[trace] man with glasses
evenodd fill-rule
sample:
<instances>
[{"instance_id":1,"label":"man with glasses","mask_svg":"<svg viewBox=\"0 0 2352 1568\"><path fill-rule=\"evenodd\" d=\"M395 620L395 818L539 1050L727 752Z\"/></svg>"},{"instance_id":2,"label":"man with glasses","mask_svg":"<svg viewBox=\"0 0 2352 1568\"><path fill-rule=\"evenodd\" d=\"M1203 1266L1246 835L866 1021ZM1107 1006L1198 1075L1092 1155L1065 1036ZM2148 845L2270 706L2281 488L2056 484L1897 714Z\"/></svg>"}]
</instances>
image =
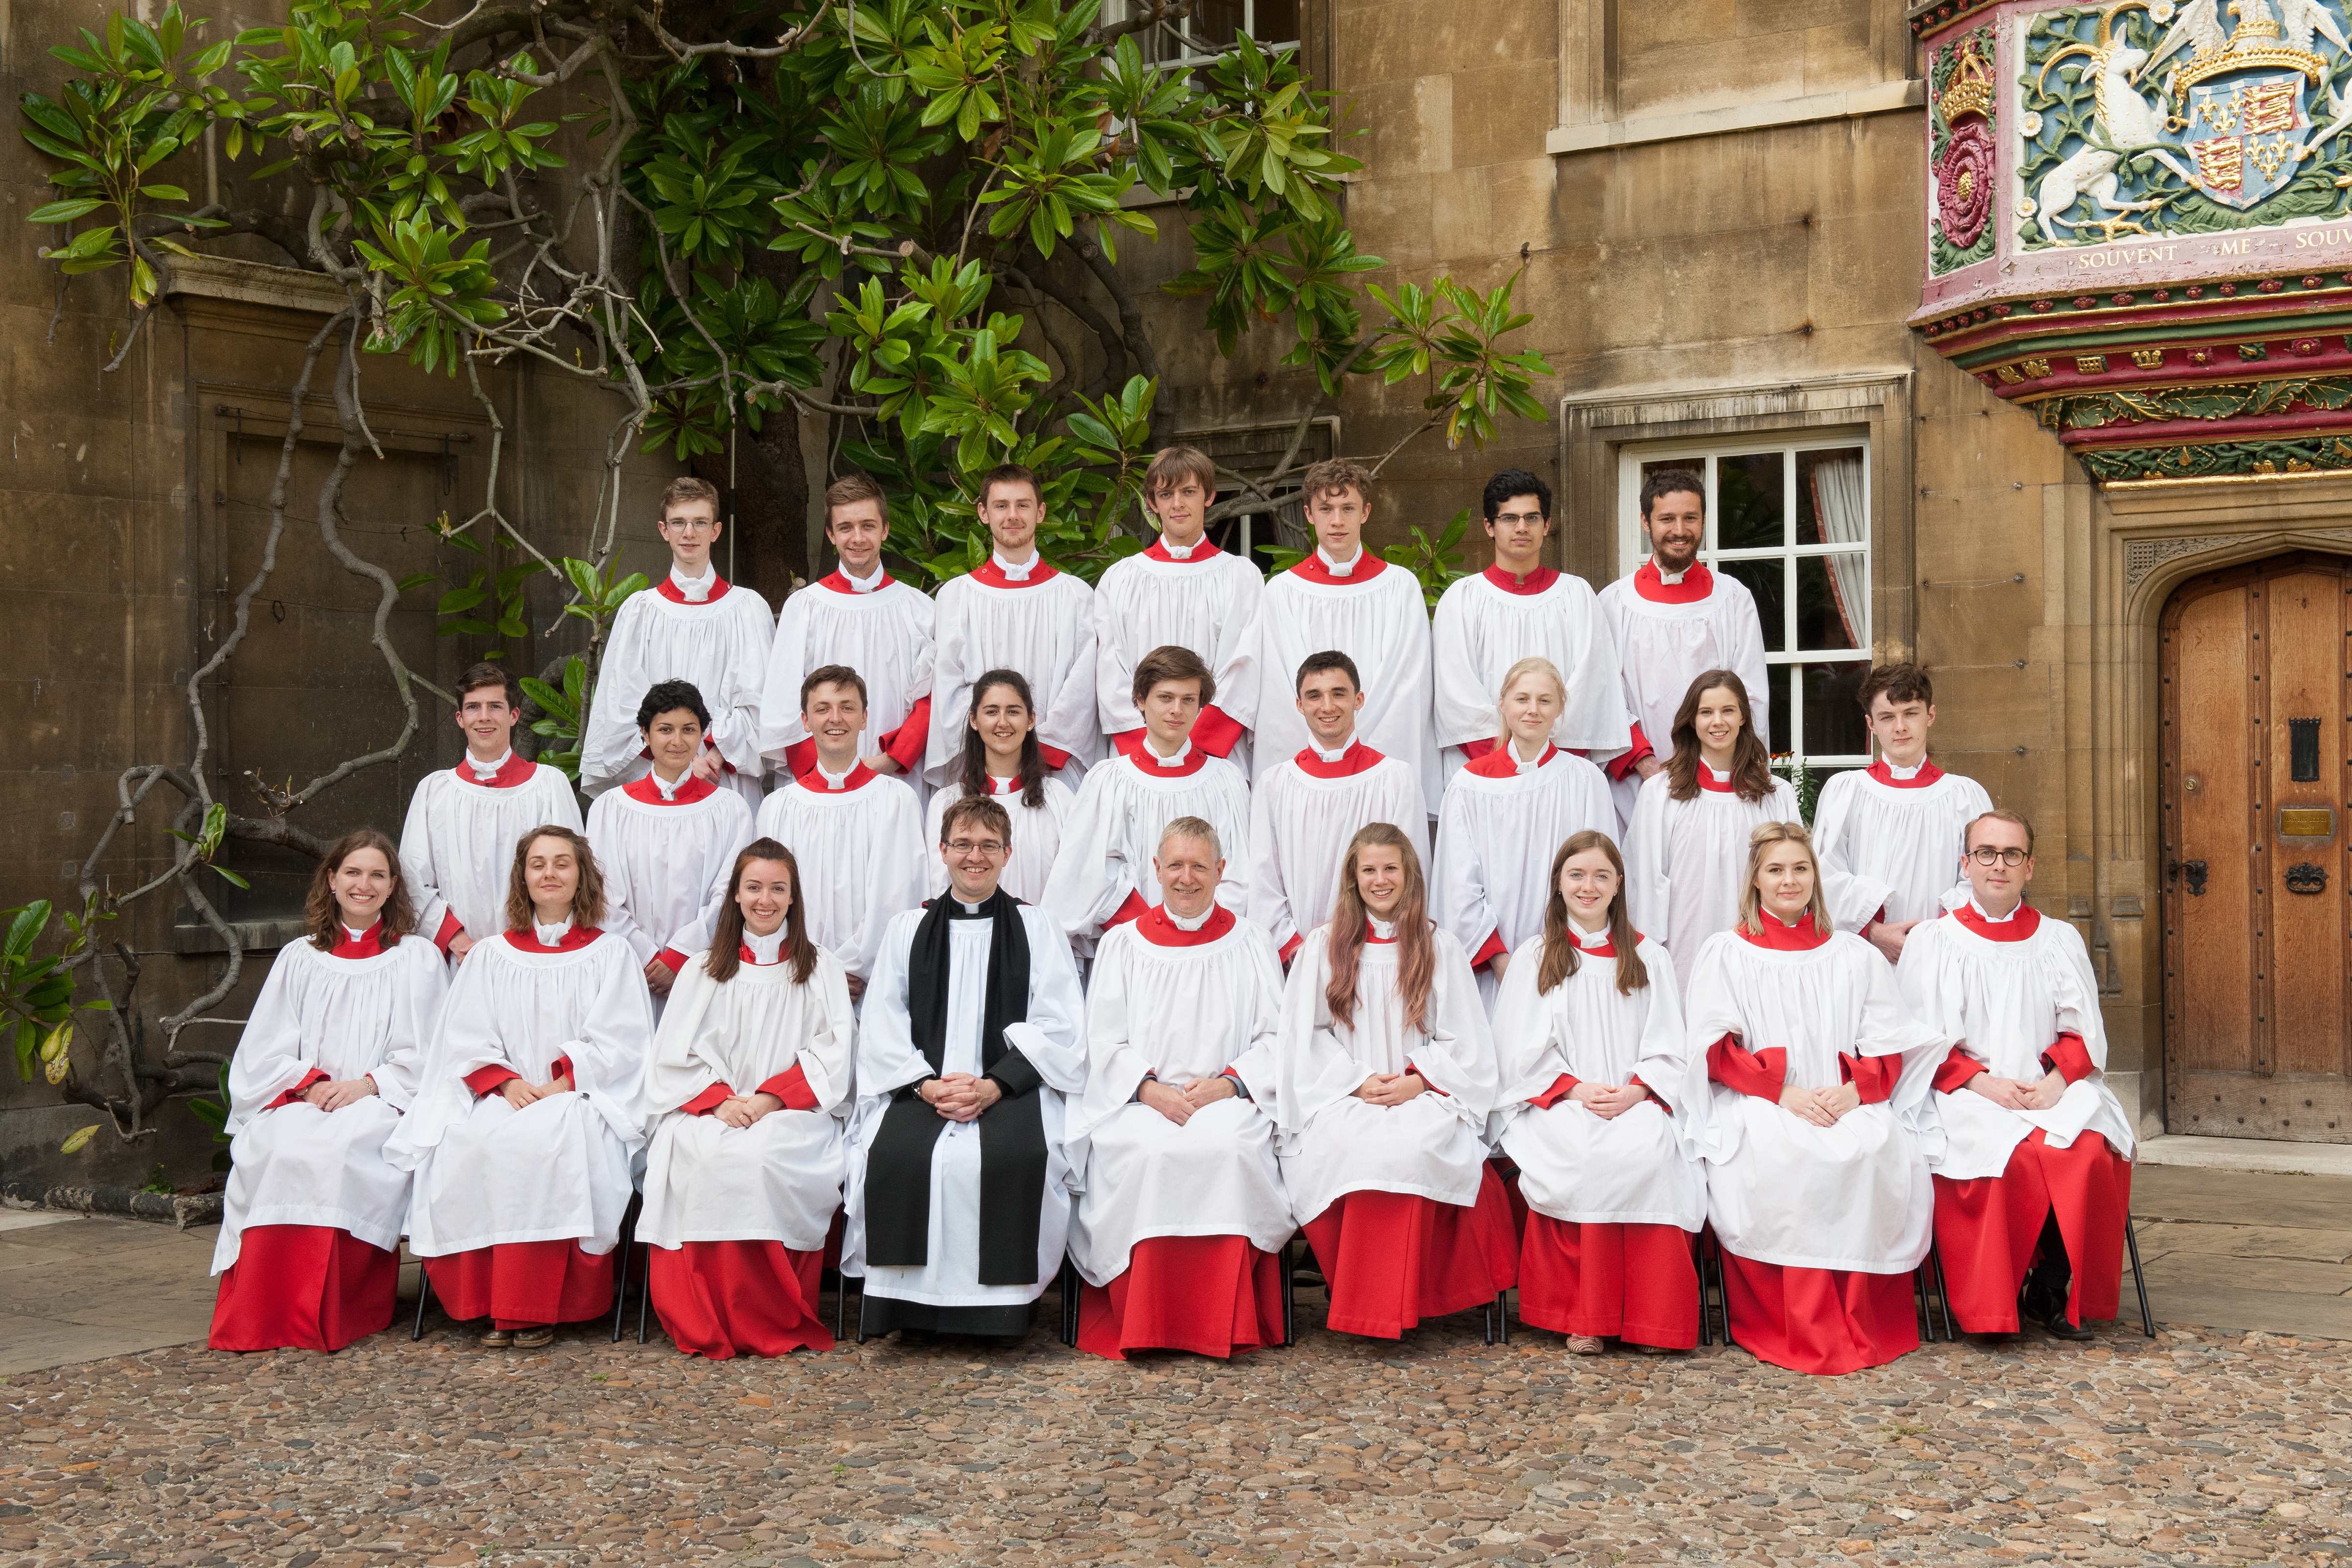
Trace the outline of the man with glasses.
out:
<instances>
[{"instance_id":1,"label":"man with glasses","mask_svg":"<svg viewBox=\"0 0 2352 1568\"><path fill-rule=\"evenodd\" d=\"M2067 921L2044 918L2023 900L2034 871L2032 827L2017 813L1994 809L1979 816L1964 829L1966 898L1944 916L1918 924L1905 944L1895 976L1916 1017L1956 1042L1933 1082L1946 1147L1929 1162L1934 1173L1936 1236L1953 1311L1965 1331L2012 1334L2029 1318L2062 1340L2089 1340L2084 1321L2116 1317L2135 1139L2121 1105L2103 1079L2106 1051L2096 982L2082 937Z\"/></svg>"},{"instance_id":2,"label":"man with glasses","mask_svg":"<svg viewBox=\"0 0 2352 1568\"><path fill-rule=\"evenodd\" d=\"M665 680L687 680L701 694L712 716L691 776L736 789L756 811L763 794L760 707L774 621L764 601L753 591L727 582L715 570L711 554L721 531L718 490L704 480L681 476L665 489L659 531L672 555L671 570L652 592L638 593L622 604L607 640L581 747L580 788L592 797L646 775L652 763L635 722L638 708L651 686Z\"/></svg>"},{"instance_id":3,"label":"man with glasses","mask_svg":"<svg viewBox=\"0 0 2352 1568\"><path fill-rule=\"evenodd\" d=\"M856 1073L860 1096L850 1138L842 1272L865 1279L859 1337L890 1332L974 1334L1017 1342L1066 1251L1076 1179L1065 1152L1066 1098L1082 1093L1087 1074L1080 984L1066 937L1052 915L1020 902L999 886L1011 849L1012 823L1002 805L988 796L964 796L944 813L940 848L950 882L947 893L890 920L863 1011Z\"/></svg>"},{"instance_id":4,"label":"man with glasses","mask_svg":"<svg viewBox=\"0 0 2352 1568\"><path fill-rule=\"evenodd\" d=\"M1917 664L1901 663L1873 668L1858 696L1880 755L1869 768L1835 774L1821 789L1814 822L1816 849L1825 868L1854 879L1854 907L1879 910L1860 932L1893 962L1899 961L1908 932L1922 921L1936 919L1959 889L1952 868L1969 823L1993 808L1990 795L1975 780L1944 772L1927 758L1927 735L1937 718L1931 679Z\"/></svg>"}]
</instances>

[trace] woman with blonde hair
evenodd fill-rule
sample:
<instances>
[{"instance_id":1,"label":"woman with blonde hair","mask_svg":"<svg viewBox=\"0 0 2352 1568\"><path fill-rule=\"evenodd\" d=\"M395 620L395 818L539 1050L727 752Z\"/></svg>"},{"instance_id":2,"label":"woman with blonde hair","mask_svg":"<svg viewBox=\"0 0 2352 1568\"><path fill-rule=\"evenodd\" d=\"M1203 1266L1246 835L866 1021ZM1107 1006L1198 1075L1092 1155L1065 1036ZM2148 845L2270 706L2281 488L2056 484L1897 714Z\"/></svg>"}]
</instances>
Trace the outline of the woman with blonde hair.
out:
<instances>
[{"instance_id":1,"label":"woman with blonde hair","mask_svg":"<svg viewBox=\"0 0 2352 1568\"><path fill-rule=\"evenodd\" d=\"M1497 745L1454 774L1442 799L1433 863L1432 913L1462 944L1480 979L1481 995L1490 1009L1515 952L1543 931L1549 888L1545 867L1552 847L1580 831L1614 829L1615 813L1606 775L1579 753L1560 749L1550 737L1569 698L1564 679L1549 658L1522 658L1507 671L1497 695Z\"/></svg>"},{"instance_id":2,"label":"woman with blonde hair","mask_svg":"<svg viewBox=\"0 0 2352 1568\"><path fill-rule=\"evenodd\" d=\"M1518 1166L1520 1193L1529 1207L1518 1267L1520 1315L1526 1322L1566 1334L1572 1353L1600 1354L1605 1337L1621 1337L1646 1351L1692 1349L1700 1329L1691 1245L1706 1218L1706 1179L1696 1148L1708 1103L1704 1063L1689 1051L1664 948L1634 930L1627 910L1622 860L1608 835L1589 829L1569 837L1553 857L1542 931L1523 943L1496 1002L1496 1030L1501 1064L1500 1146Z\"/></svg>"},{"instance_id":3,"label":"woman with blonde hair","mask_svg":"<svg viewBox=\"0 0 2352 1568\"><path fill-rule=\"evenodd\" d=\"M1514 1281L1517 1252L1503 1186L1487 1166L1482 1131L1497 1090L1494 1044L1461 943L1430 921L1421 866L1408 837L1392 824L1374 823L1357 831L1347 848L1333 919L1307 938L1288 979L1276 1057L1277 1147L1286 1187L1329 1286L1329 1328L1393 1340L1420 1321L1486 1303Z\"/></svg>"},{"instance_id":4,"label":"woman with blonde hair","mask_svg":"<svg viewBox=\"0 0 2352 1568\"><path fill-rule=\"evenodd\" d=\"M612 1254L632 1192L631 1157L642 1144L638 1106L654 1025L650 992L632 948L598 929L605 912L603 879L586 837L562 825L544 825L519 840L509 871L506 931L477 945L459 970L435 1031L416 1105L388 1148L389 1158L416 1173L409 1240L445 1310L456 1320L491 1319L484 1344L533 1348L551 1342L553 1324L598 1317L612 1305Z\"/></svg>"},{"instance_id":5,"label":"woman with blonde hair","mask_svg":"<svg viewBox=\"0 0 2352 1568\"><path fill-rule=\"evenodd\" d=\"M330 1352L389 1325L394 1310L398 1268L396 1247L408 1207L410 1175L386 1160L383 1148L415 1094L423 1043L447 987L446 964L431 941L415 936L415 915L393 840L365 827L340 837L318 862L308 898L306 940L282 948L271 964L228 1068L230 1171L212 1270L220 1279L208 1344L218 1351L250 1351L298 1346Z\"/></svg>"},{"instance_id":6,"label":"woman with blonde hair","mask_svg":"<svg viewBox=\"0 0 2352 1568\"><path fill-rule=\"evenodd\" d=\"M1799 822L1765 822L1751 833L1738 926L1711 937L1698 952L1685 1005L1690 1050L1706 1052L1713 1100L1701 1143L1708 1163L1708 1215L1722 1247L1727 1320L1736 1342L1760 1358L1802 1373L1840 1373L1894 1360L1918 1343L1909 1279L1929 1247L1935 1197L1928 1169L1944 1139L1927 1092L1948 1042L1906 1009L1891 966L1861 937L1833 931L1825 913L1811 837Z\"/></svg>"}]
</instances>

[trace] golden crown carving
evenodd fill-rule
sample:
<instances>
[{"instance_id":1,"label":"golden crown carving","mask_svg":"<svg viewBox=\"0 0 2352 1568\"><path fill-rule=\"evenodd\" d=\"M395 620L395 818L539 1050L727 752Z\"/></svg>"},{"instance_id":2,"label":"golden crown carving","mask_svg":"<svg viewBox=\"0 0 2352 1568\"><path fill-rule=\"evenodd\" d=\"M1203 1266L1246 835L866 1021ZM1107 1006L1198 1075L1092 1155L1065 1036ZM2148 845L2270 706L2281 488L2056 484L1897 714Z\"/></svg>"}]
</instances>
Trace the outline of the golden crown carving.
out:
<instances>
[{"instance_id":1,"label":"golden crown carving","mask_svg":"<svg viewBox=\"0 0 2352 1568\"><path fill-rule=\"evenodd\" d=\"M1990 68L1973 41L1961 47L1955 74L1938 99L1938 106L1948 125L1968 117L1990 118L1994 96Z\"/></svg>"}]
</instances>

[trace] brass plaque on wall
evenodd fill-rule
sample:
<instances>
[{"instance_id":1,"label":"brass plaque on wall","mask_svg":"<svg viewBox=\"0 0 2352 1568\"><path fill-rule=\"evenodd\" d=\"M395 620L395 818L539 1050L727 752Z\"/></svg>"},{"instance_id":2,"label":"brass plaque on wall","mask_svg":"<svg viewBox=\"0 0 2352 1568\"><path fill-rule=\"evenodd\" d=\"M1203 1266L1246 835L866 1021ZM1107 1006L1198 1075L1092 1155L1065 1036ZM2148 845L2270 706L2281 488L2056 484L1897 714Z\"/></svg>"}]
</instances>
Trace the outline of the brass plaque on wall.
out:
<instances>
[{"instance_id":1,"label":"brass plaque on wall","mask_svg":"<svg viewBox=\"0 0 2352 1568\"><path fill-rule=\"evenodd\" d=\"M2334 834L2334 815L2331 808L2286 808L2280 811L2278 833L2282 838L2327 838Z\"/></svg>"}]
</instances>

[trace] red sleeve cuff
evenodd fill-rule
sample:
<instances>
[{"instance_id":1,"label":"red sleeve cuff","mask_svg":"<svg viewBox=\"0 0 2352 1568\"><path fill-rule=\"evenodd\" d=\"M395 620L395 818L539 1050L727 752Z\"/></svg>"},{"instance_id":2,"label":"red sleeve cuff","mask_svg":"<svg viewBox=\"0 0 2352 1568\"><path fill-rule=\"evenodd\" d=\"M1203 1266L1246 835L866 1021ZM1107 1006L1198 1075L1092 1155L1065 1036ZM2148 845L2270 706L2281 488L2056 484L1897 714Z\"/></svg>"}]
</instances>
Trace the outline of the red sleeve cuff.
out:
<instances>
[{"instance_id":1,"label":"red sleeve cuff","mask_svg":"<svg viewBox=\"0 0 2352 1568\"><path fill-rule=\"evenodd\" d=\"M784 750L785 766L790 776L794 779L802 778L817 762L817 752L814 738L810 737L791 743Z\"/></svg>"},{"instance_id":2,"label":"red sleeve cuff","mask_svg":"<svg viewBox=\"0 0 2352 1568\"><path fill-rule=\"evenodd\" d=\"M1876 926L1885 922L1887 912L1883 904L1873 915L1864 922L1856 933L1868 941L1870 931Z\"/></svg>"},{"instance_id":3,"label":"red sleeve cuff","mask_svg":"<svg viewBox=\"0 0 2352 1568\"><path fill-rule=\"evenodd\" d=\"M759 1091L776 1096L789 1110L811 1111L818 1109L817 1097L808 1084L802 1066L797 1064L783 1073L774 1075L759 1086Z\"/></svg>"},{"instance_id":4,"label":"red sleeve cuff","mask_svg":"<svg viewBox=\"0 0 2352 1568\"><path fill-rule=\"evenodd\" d=\"M264 1109L276 1109L299 1101L310 1087L319 1082L328 1080L328 1074L313 1067L298 1084L273 1100Z\"/></svg>"},{"instance_id":5,"label":"red sleeve cuff","mask_svg":"<svg viewBox=\"0 0 2352 1568\"><path fill-rule=\"evenodd\" d=\"M1048 767L1059 771L1071 760L1072 752L1045 744L1040 742L1040 752Z\"/></svg>"},{"instance_id":6,"label":"red sleeve cuff","mask_svg":"<svg viewBox=\"0 0 2352 1568\"><path fill-rule=\"evenodd\" d=\"M576 1089L576 1078L572 1065L567 1054L557 1058L551 1070L550 1082L561 1079L572 1079Z\"/></svg>"},{"instance_id":7,"label":"red sleeve cuff","mask_svg":"<svg viewBox=\"0 0 2352 1568\"><path fill-rule=\"evenodd\" d=\"M492 1064L466 1076L464 1080L470 1090L478 1098L495 1092L504 1082L520 1079L521 1075L502 1064Z\"/></svg>"},{"instance_id":8,"label":"red sleeve cuff","mask_svg":"<svg viewBox=\"0 0 2352 1568\"><path fill-rule=\"evenodd\" d=\"M715 738L707 731L703 738L703 745L705 749L717 751ZM737 771L733 763L726 760L722 755L720 759L722 769L731 774ZM645 753L650 757L649 750Z\"/></svg>"},{"instance_id":9,"label":"red sleeve cuff","mask_svg":"<svg viewBox=\"0 0 2352 1568\"><path fill-rule=\"evenodd\" d=\"M1780 1060L1769 1061L1746 1048L1735 1035L1727 1034L1707 1049L1707 1067L1710 1079L1743 1094L1776 1101L1785 1085L1785 1067ZM1778 1057L1780 1052L1767 1053Z\"/></svg>"},{"instance_id":10,"label":"red sleeve cuff","mask_svg":"<svg viewBox=\"0 0 2352 1568\"><path fill-rule=\"evenodd\" d=\"M446 954L456 936L464 932L464 926L451 910L445 909L444 920L434 939L436 945Z\"/></svg>"},{"instance_id":11,"label":"red sleeve cuff","mask_svg":"<svg viewBox=\"0 0 2352 1568\"><path fill-rule=\"evenodd\" d=\"M2070 1085L2087 1077L2095 1069L2086 1047L2080 1036L2068 1032L2060 1034L2052 1047L2040 1058L2045 1068L2057 1070Z\"/></svg>"},{"instance_id":12,"label":"red sleeve cuff","mask_svg":"<svg viewBox=\"0 0 2352 1568\"><path fill-rule=\"evenodd\" d=\"M1946 1093L1955 1092L1965 1086L1972 1078L1989 1070L1986 1065L1969 1055L1959 1046L1954 1046L1934 1076L1932 1086L1935 1090Z\"/></svg>"},{"instance_id":13,"label":"red sleeve cuff","mask_svg":"<svg viewBox=\"0 0 2352 1568\"><path fill-rule=\"evenodd\" d=\"M1605 764L1604 771L1612 781L1621 781L1631 773L1641 761L1655 756L1654 749L1637 721L1632 727L1628 751Z\"/></svg>"},{"instance_id":14,"label":"red sleeve cuff","mask_svg":"<svg viewBox=\"0 0 2352 1568\"><path fill-rule=\"evenodd\" d=\"M1671 1115L1672 1108L1654 1089L1643 1080L1636 1074L1628 1080L1631 1085L1643 1088L1652 1100Z\"/></svg>"},{"instance_id":15,"label":"red sleeve cuff","mask_svg":"<svg viewBox=\"0 0 2352 1568\"><path fill-rule=\"evenodd\" d=\"M1290 965L1298 951L1303 944L1303 937L1295 932L1283 946L1279 952L1279 960L1286 968Z\"/></svg>"},{"instance_id":16,"label":"red sleeve cuff","mask_svg":"<svg viewBox=\"0 0 2352 1568\"><path fill-rule=\"evenodd\" d=\"M1203 708L1190 736L1192 742L1209 753L1222 758L1229 756L1234 747L1245 732L1244 726L1213 703Z\"/></svg>"},{"instance_id":17,"label":"red sleeve cuff","mask_svg":"<svg viewBox=\"0 0 2352 1568\"><path fill-rule=\"evenodd\" d=\"M1132 921L1149 912L1150 907L1142 899L1139 891L1131 889L1106 924L1105 931Z\"/></svg>"},{"instance_id":18,"label":"red sleeve cuff","mask_svg":"<svg viewBox=\"0 0 2352 1568\"><path fill-rule=\"evenodd\" d=\"M1405 1073L1422 1076L1430 1092L1450 1098L1445 1091L1412 1063L1409 1060L1403 1069Z\"/></svg>"},{"instance_id":19,"label":"red sleeve cuff","mask_svg":"<svg viewBox=\"0 0 2352 1568\"><path fill-rule=\"evenodd\" d=\"M1536 1109L1548 1110L1566 1099L1580 1080L1570 1074L1563 1071L1543 1093L1530 1100L1528 1103Z\"/></svg>"},{"instance_id":20,"label":"red sleeve cuff","mask_svg":"<svg viewBox=\"0 0 2352 1568\"><path fill-rule=\"evenodd\" d=\"M1459 748L1467 763L1482 760L1494 752L1502 742L1497 739L1489 737L1466 741L1460 743Z\"/></svg>"},{"instance_id":21,"label":"red sleeve cuff","mask_svg":"<svg viewBox=\"0 0 2352 1568\"><path fill-rule=\"evenodd\" d=\"M727 1100L734 1097L734 1092L725 1081L715 1081L680 1108L687 1115L708 1115Z\"/></svg>"},{"instance_id":22,"label":"red sleeve cuff","mask_svg":"<svg viewBox=\"0 0 2352 1568\"><path fill-rule=\"evenodd\" d=\"M1882 1103L1890 1100L1901 1073L1901 1058L1897 1056L1856 1057L1840 1053L1842 1079L1856 1087L1862 1105Z\"/></svg>"},{"instance_id":23,"label":"red sleeve cuff","mask_svg":"<svg viewBox=\"0 0 2352 1568\"><path fill-rule=\"evenodd\" d=\"M905 721L882 741L882 750L904 771L911 773L922 761L927 750L931 719L931 699L927 695L916 702Z\"/></svg>"},{"instance_id":24,"label":"red sleeve cuff","mask_svg":"<svg viewBox=\"0 0 2352 1568\"><path fill-rule=\"evenodd\" d=\"M1485 968L1496 956L1507 953L1509 950L1501 939L1498 928L1490 933L1471 959L1471 964L1474 969Z\"/></svg>"},{"instance_id":25,"label":"red sleeve cuff","mask_svg":"<svg viewBox=\"0 0 2352 1568\"><path fill-rule=\"evenodd\" d=\"M683 973L688 962L688 956L673 948L666 947L656 955L656 959L668 968L674 977Z\"/></svg>"}]
</instances>

